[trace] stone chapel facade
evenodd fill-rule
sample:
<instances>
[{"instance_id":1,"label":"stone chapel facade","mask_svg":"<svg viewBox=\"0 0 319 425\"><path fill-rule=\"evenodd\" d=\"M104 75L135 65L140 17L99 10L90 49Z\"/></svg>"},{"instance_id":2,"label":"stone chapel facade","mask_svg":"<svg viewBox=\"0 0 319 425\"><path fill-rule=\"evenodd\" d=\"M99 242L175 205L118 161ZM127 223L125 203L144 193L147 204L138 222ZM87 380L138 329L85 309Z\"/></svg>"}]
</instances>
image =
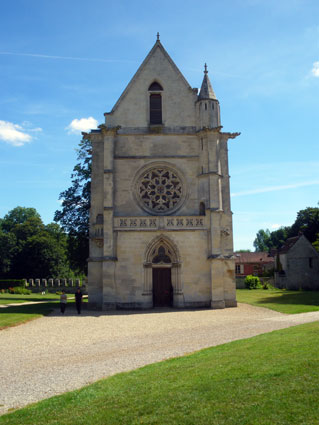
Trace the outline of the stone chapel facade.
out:
<instances>
[{"instance_id":1,"label":"stone chapel facade","mask_svg":"<svg viewBox=\"0 0 319 425\"><path fill-rule=\"evenodd\" d=\"M144 309L163 306L224 308L236 306L235 279L233 248L232 219L230 199L227 141L240 134L221 132L219 103L211 86L206 66L200 92L190 86L166 51L158 38L156 43L122 94L110 113L105 113L105 124L85 135L92 143L92 165L90 231L90 256L88 260L88 287L89 305L99 309L128 308L140 308Z\"/></svg>"}]
</instances>

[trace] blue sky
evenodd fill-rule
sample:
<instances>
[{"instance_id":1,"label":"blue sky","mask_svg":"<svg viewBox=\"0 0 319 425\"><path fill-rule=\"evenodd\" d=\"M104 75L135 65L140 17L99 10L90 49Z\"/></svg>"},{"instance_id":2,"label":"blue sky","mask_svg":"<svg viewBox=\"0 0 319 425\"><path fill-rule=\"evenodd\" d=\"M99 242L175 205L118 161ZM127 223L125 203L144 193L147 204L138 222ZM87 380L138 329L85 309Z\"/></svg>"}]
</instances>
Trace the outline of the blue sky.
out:
<instances>
[{"instance_id":1,"label":"blue sky","mask_svg":"<svg viewBox=\"0 0 319 425\"><path fill-rule=\"evenodd\" d=\"M37 208L45 223L52 222L54 211L59 208L58 195L69 186L72 169L76 162L76 149L81 137L80 130L104 121L103 114L111 109L156 40L156 32L160 32L161 42L192 87L200 87L203 75L203 64L207 62L212 85L221 105L223 131L241 132L241 136L229 142L229 152L235 249L251 248L257 231L262 228L274 229L294 222L298 210L318 205L319 193L319 0L190 0L136 1L122 0L54 0L13 0L2 3L0 21L0 217L18 205Z\"/></svg>"}]
</instances>

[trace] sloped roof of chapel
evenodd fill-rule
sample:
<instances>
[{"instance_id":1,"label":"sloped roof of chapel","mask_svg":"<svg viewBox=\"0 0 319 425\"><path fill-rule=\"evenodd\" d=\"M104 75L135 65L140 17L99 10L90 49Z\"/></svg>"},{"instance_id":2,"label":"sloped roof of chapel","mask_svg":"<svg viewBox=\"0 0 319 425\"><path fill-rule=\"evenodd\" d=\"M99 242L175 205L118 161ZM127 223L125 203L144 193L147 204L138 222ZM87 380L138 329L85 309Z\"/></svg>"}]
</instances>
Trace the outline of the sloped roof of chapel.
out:
<instances>
[{"instance_id":1,"label":"sloped roof of chapel","mask_svg":"<svg viewBox=\"0 0 319 425\"><path fill-rule=\"evenodd\" d=\"M161 51L164 57L169 63L172 67L174 71L178 74L181 80L190 91L192 88L185 78L172 59L163 46L159 39L157 39L154 45L138 69L122 93L118 100L113 107L110 113L112 113L116 110L127 94L134 83L147 65L150 60L155 53L158 48Z\"/></svg>"}]
</instances>

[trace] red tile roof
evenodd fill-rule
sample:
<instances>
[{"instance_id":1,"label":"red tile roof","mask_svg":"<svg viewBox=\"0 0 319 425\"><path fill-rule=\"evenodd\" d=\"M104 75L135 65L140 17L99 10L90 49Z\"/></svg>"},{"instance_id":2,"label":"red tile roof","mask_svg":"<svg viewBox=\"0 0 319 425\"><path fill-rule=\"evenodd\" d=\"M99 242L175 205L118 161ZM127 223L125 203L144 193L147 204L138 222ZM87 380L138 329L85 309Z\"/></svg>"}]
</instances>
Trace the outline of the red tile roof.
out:
<instances>
[{"instance_id":1,"label":"red tile roof","mask_svg":"<svg viewBox=\"0 0 319 425\"><path fill-rule=\"evenodd\" d=\"M235 263L269 263L274 261L274 258L270 257L268 253L269 252L236 252L234 253L235 257Z\"/></svg>"}]
</instances>

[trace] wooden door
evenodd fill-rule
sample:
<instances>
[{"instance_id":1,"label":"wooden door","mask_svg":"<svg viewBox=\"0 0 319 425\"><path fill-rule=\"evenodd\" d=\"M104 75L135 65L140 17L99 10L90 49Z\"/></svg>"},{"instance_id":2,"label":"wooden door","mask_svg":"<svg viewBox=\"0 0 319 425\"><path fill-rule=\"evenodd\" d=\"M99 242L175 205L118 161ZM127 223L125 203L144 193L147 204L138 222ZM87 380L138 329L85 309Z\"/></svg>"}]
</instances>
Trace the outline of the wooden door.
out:
<instances>
[{"instance_id":1,"label":"wooden door","mask_svg":"<svg viewBox=\"0 0 319 425\"><path fill-rule=\"evenodd\" d=\"M153 268L153 307L168 307L172 306L173 300L173 290L171 282L171 268Z\"/></svg>"}]
</instances>

